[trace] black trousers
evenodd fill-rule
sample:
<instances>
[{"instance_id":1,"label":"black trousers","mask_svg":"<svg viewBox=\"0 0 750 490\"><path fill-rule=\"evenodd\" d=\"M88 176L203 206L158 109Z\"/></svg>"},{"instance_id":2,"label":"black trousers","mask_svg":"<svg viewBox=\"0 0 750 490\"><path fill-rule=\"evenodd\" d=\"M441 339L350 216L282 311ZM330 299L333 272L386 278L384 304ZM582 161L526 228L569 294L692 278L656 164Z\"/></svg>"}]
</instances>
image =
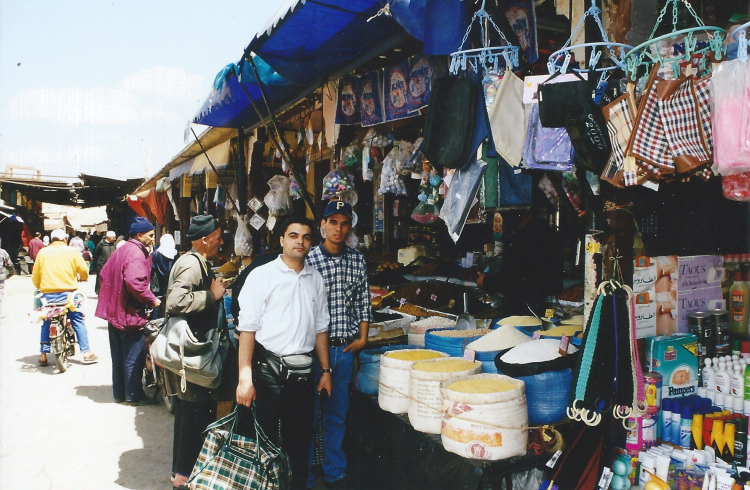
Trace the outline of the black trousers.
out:
<instances>
[{"instance_id":1,"label":"black trousers","mask_svg":"<svg viewBox=\"0 0 750 490\"><path fill-rule=\"evenodd\" d=\"M254 355L253 370L253 383L256 390L255 406L259 424L269 439L287 453L292 471L292 490L301 490L305 488L309 467L309 452L312 441L314 422L314 403L315 391L312 376L304 378L294 378L280 382L278 375ZM248 437L255 437L254 425L250 409L239 405L236 433Z\"/></svg>"},{"instance_id":2,"label":"black trousers","mask_svg":"<svg viewBox=\"0 0 750 490\"><path fill-rule=\"evenodd\" d=\"M178 397L174 397L175 408L172 471L187 476L191 473L200 453L203 443L203 432L207 426L216 420L216 401L196 402L181 401Z\"/></svg>"}]
</instances>

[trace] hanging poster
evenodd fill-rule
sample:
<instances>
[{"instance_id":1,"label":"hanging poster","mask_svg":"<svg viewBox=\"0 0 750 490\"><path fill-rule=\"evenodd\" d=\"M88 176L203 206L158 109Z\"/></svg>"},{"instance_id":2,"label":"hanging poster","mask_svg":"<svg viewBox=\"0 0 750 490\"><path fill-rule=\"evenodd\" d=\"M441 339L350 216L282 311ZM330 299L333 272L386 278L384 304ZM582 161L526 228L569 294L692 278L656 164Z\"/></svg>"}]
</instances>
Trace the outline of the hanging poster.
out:
<instances>
[{"instance_id":1,"label":"hanging poster","mask_svg":"<svg viewBox=\"0 0 750 490\"><path fill-rule=\"evenodd\" d=\"M363 127L372 126L384 122L381 76L380 71L375 71L360 77L360 100L361 122Z\"/></svg>"},{"instance_id":2,"label":"hanging poster","mask_svg":"<svg viewBox=\"0 0 750 490\"><path fill-rule=\"evenodd\" d=\"M504 11L507 19L519 42L522 50L529 64L536 62L538 58L537 41L537 33L536 20L534 6L534 0L522 0L518 1L507 1L503 2L501 7Z\"/></svg>"},{"instance_id":3,"label":"hanging poster","mask_svg":"<svg viewBox=\"0 0 750 490\"><path fill-rule=\"evenodd\" d=\"M385 70L384 92L385 108L385 117L386 121L391 121L413 116L409 112L410 107L408 97L409 85L408 81L409 65L407 61L401 63Z\"/></svg>"},{"instance_id":4,"label":"hanging poster","mask_svg":"<svg viewBox=\"0 0 750 490\"><path fill-rule=\"evenodd\" d=\"M359 102L358 91L359 85L357 77L345 77L339 80L338 97L338 101L335 120L336 124L344 125L361 124L361 116L359 108Z\"/></svg>"},{"instance_id":5,"label":"hanging poster","mask_svg":"<svg viewBox=\"0 0 750 490\"><path fill-rule=\"evenodd\" d=\"M409 103L409 111L413 112L427 106L431 91L431 85L434 73L434 65L432 57L424 56L414 56L409 61L410 66L409 79L409 91L408 95Z\"/></svg>"}]
</instances>

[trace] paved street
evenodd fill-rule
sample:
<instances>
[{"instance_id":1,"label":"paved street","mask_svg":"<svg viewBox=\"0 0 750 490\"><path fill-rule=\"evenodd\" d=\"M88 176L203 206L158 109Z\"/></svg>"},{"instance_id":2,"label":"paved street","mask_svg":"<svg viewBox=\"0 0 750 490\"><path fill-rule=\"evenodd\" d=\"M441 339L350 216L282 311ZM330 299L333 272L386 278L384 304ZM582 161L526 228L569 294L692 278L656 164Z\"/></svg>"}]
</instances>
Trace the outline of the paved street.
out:
<instances>
[{"instance_id":1,"label":"paved street","mask_svg":"<svg viewBox=\"0 0 750 490\"><path fill-rule=\"evenodd\" d=\"M86 320L92 350L99 355L99 364L84 365L79 351L71 360L71 367L64 374L55 374L54 357L50 355L49 367L38 367L38 360L40 328L29 321L27 314L32 309L33 289L30 276L14 276L6 282L3 310L0 319L0 489L29 490L60 489L95 490L118 489L167 489L171 486L169 478L171 462L172 417L163 406L132 407L113 403L111 385L111 366L106 322L93 316L97 300L89 298L85 306ZM94 277L87 283L83 283L81 289L88 296L93 294Z\"/></svg>"}]
</instances>

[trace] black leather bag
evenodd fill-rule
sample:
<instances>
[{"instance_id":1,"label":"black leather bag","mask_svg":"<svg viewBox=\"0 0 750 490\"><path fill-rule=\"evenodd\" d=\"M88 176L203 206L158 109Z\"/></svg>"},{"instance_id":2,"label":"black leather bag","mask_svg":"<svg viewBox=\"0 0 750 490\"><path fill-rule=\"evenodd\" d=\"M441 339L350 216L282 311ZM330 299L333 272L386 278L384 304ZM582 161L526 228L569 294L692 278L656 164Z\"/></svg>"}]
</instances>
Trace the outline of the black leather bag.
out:
<instances>
[{"instance_id":1,"label":"black leather bag","mask_svg":"<svg viewBox=\"0 0 750 490\"><path fill-rule=\"evenodd\" d=\"M476 122L477 98L482 96L481 87L467 79L454 76L448 76L437 79L433 83L429 107L425 122L425 134L421 152L432 162L440 164L448 168L460 168L469 161L475 149L473 139Z\"/></svg>"},{"instance_id":2,"label":"black leather bag","mask_svg":"<svg viewBox=\"0 0 750 490\"><path fill-rule=\"evenodd\" d=\"M592 101L587 101L572 112L568 118L566 127L575 151L575 164L597 174L601 173L609 158L612 150L611 142L602 109Z\"/></svg>"},{"instance_id":3,"label":"black leather bag","mask_svg":"<svg viewBox=\"0 0 750 490\"><path fill-rule=\"evenodd\" d=\"M586 80L577 72L572 72L579 80L555 83L550 83L562 73L558 72L547 80L539 85L538 92L540 121L544 127L565 127L568 117L580 106L586 102L592 100L593 89L590 82Z\"/></svg>"}]
</instances>

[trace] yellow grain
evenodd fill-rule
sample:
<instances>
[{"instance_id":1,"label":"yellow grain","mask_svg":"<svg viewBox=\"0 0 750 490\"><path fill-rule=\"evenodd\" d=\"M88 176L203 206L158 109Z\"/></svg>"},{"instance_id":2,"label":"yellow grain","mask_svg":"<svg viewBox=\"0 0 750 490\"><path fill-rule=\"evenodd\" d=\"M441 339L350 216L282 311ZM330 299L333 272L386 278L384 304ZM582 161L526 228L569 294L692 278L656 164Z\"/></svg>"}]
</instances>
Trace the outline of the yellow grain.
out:
<instances>
[{"instance_id":1,"label":"yellow grain","mask_svg":"<svg viewBox=\"0 0 750 490\"><path fill-rule=\"evenodd\" d=\"M444 357L444 354L429 350L398 350L394 351L386 352L385 356L399 360L410 361L421 361L443 357Z\"/></svg>"},{"instance_id":2,"label":"yellow grain","mask_svg":"<svg viewBox=\"0 0 750 490\"><path fill-rule=\"evenodd\" d=\"M413 369L421 371L443 373L452 372L467 371L474 368L478 365L469 361L457 359L449 359L445 360L424 362L418 362L413 365Z\"/></svg>"},{"instance_id":3,"label":"yellow grain","mask_svg":"<svg viewBox=\"0 0 750 490\"><path fill-rule=\"evenodd\" d=\"M574 335L577 332L582 330L582 326L570 325L561 326L555 327L541 333L541 337L560 337L563 335L570 337Z\"/></svg>"},{"instance_id":4,"label":"yellow grain","mask_svg":"<svg viewBox=\"0 0 750 490\"><path fill-rule=\"evenodd\" d=\"M516 389L517 385L508 381L500 379L476 378L457 381L447 386L448 390L464 393L473 394L480 394L501 392Z\"/></svg>"}]
</instances>

